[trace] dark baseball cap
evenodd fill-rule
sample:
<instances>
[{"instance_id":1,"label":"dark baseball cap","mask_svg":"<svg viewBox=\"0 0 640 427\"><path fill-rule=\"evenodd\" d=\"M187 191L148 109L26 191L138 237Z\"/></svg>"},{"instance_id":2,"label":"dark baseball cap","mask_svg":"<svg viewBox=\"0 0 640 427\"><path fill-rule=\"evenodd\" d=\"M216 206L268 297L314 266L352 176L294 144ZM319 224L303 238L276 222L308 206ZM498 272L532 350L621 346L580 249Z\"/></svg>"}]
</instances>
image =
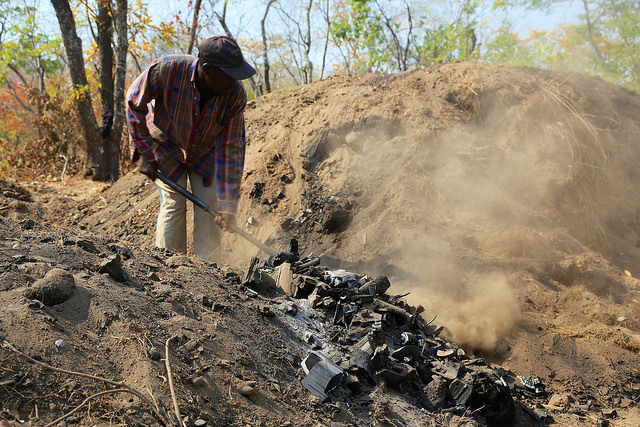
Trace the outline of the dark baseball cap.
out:
<instances>
[{"instance_id":1,"label":"dark baseball cap","mask_svg":"<svg viewBox=\"0 0 640 427\"><path fill-rule=\"evenodd\" d=\"M236 80L243 80L248 78L256 73L255 69L245 61L241 50L236 41L229 37L225 36L215 36L204 40L200 43L198 56L202 61L219 68L225 72L230 77Z\"/></svg>"}]
</instances>

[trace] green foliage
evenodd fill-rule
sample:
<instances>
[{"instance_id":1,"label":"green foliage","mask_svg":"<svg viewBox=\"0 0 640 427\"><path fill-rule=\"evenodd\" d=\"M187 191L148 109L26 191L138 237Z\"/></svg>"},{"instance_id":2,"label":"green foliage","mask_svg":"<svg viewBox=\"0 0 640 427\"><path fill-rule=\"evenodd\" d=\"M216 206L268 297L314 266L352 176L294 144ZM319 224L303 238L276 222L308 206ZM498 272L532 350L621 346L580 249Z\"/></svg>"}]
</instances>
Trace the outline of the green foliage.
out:
<instances>
[{"instance_id":1,"label":"green foliage","mask_svg":"<svg viewBox=\"0 0 640 427\"><path fill-rule=\"evenodd\" d=\"M129 52L136 60L145 63L157 56L173 53L177 46L180 34L177 32L175 23L172 22L168 23L162 22L158 24L154 23L148 11L148 7L147 3L141 0L130 0L128 12L128 20ZM143 69L144 65L140 64Z\"/></svg>"},{"instance_id":2,"label":"green foliage","mask_svg":"<svg viewBox=\"0 0 640 427\"><path fill-rule=\"evenodd\" d=\"M640 11L637 0L586 0L583 4L583 12L577 24L564 26L551 32L535 32L526 39L520 39L508 24L502 26L487 45L484 58L487 62L494 63L525 65L578 72L594 75L640 92ZM509 7L514 4L549 12L562 3L561 1L519 0L515 2L506 1L494 2L494 7Z\"/></svg>"},{"instance_id":3,"label":"green foliage","mask_svg":"<svg viewBox=\"0 0 640 427\"><path fill-rule=\"evenodd\" d=\"M459 20L445 24L440 24L432 28L427 28L424 33L421 44L416 47L421 65L425 66L462 60L467 60L476 58L476 45L477 41L475 33L475 21L467 22Z\"/></svg>"},{"instance_id":4,"label":"green foliage","mask_svg":"<svg viewBox=\"0 0 640 427\"><path fill-rule=\"evenodd\" d=\"M627 0L607 1L601 0L599 1L587 2L588 12L583 19L583 23L576 28L591 45L593 53L595 71L602 74L605 78L616 81L623 85L635 90L640 91L640 11L637 0Z\"/></svg>"},{"instance_id":5,"label":"green foliage","mask_svg":"<svg viewBox=\"0 0 640 427\"><path fill-rule=\"evenodd\" d=\"M390 72L453 61L474 59L478 57L476 31L479 25L475 16L480 0L463 0L459 2L436 5L439 10L426 8L420 10L408 3L388 0L384 2L380 0L350 0L342 3L332 24L331 33L333 39L338 45L347 47L348 51L347 60L351 61L352 71L355 59L355 65L366 63L366 69L356 68L355 71L386 71ZM444 9L454 9L453 13L446 13Z\"/></svg>"},{"instance_id":6,"label":"green foliage","mask_svg":"<svg viewBox=\"0 0 640 427\"><path fill-rule=\"evenodd\" d=\"M354 60L350 67L352 71L363 71L378 70L388 56L384 51L384 35L382 29L381 17L373 12L369 0L348 0L340 5L330 28L331 35L336 44L346 46L348 58Z\"/></svg>"},{"instance_id":7,"label":"green foliage","mask_svg":"<svg viewBox=\"0 0 640 427\"><path fill-rule=\"evenodd\" d=\"M9 0L0 0L0 21L4 29L0 35L0 83L6 82L8 73L12 68L18 70L25 77L42 74L47 75L57 72L62 66L61 56L62 46L61 38L51 36L41 31L38 24L38 14L37 3L17 5Z\"/></svg>"}]
</instances>

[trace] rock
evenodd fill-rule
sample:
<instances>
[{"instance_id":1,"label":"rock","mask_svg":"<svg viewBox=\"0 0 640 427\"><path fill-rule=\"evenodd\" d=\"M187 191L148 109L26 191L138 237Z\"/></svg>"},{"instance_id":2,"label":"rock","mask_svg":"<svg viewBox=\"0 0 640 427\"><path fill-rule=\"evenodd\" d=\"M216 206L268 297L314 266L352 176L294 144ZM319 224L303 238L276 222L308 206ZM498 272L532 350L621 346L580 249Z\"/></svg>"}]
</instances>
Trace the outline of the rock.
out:
<instances>
[{"instance_id":1,"label":"rock","mask_svg":"<svg viewBox=\"0 0 640 427\"><path fill-rule=\"evenodd\" d=\"M88 240L80 240L75 243L79 246L79 247L86 251L90 253L96 254L100 253L100 252L96 247L93 242L92 242Z\"/></svg>"},{"instance_id":2,"label":"rock","mask_svg":"<svg viewBox=\"0 0 640 427\"><path fill-rule=\"evenodd\" d=\"M160 360L161 356L160 352L154 347L153 347L149 349L148 354L151 359L155 361L156 361Z\"/></svg>"},{"instance_id":3,"label":"rock","mask_svg":"<svg viewBox=\"0 0 640 427\"><path fill-rule=\"evenodd\" d=\"M623 408L627 408L631 406L634 402L635 401L627 398L622 398L620 401L620 406Z\"/></svg>"},{"instance_id":4,"label":"rock","mask_svg":"<svg viewBox=\"0 0 640 427\"><path fill-rule=\"evenodd\" d=\"M120 255L123 260L128 260L133 258L134 256L132 250L127 247L114 244L110 245L109 244L109 249L113 252L119 255Z\"/></svg>"},{"instance_id":5,"label":"rock","mask_svg":"<svg viewBox=\"0 0 640 427\"><path fill-rule=\"evenodd\" d=\"M423 390L428 400L434 407L437 410L444 408L445 403L448 391L447 383L445 379L437 375Z\"/></svg>"},{"instance_id":6,"label":"rock","mask_svg":"<svg viewBox=\"0 0 640 427\"><path fill-rule=\"evenodd\" d=\"M559 408L565 410L569 408L570 404L575 401L571 395L567 393L557 394L557 393L552 395L548 402L548 406L553 407L549 409Z\"/></svg>"},{"instance_id":7,"label":"rock","mask_svg":"<svg viewBox=\"0 0 640 427\"><path fill-rule=\"evenodd\" d=\"M253 381L244 381L239 383L236 389L238 393L254 402L258 401L257 400L257 392L255 388L257 382Z\"/></svg>"},{"instance_id":8,"label":"rock","mask_svg":"<svg viewBox=\"0 0 640 427\"><path fill-rule=\"evenodd\" d=\"M259 313L263 316L268 318L272 318L276 316L275 312L273 312L270 306L260 304L257 308Z\"/></svg>"},{"instance_id":9,"label":"rock","mask_svg":"<svg viewBox=\"0 0 640 427\"><path fill-rule=\"evenodd\" d=\"M351 364L350 368L356 370L360 370L369 374L371 373L370 354L358 348L354 348L351 355Z\"/></svg>"},{"instance_id":10,"label":"rock","mask_svg":"<svg viewBox=\"0 0 640 427\"><path fill-rule=\"evenodd\" d=\"M385 344L380 347L376 348L373 355L371 359L371 367L375 370L383 369L387 362L389 354L389 347Z\"/></svg>"},{"instance_id":11,"label":"rock","mask_svg":"<svg viewBox=\"0 0 640 427\"><path fill-rule=\"evenodd\" d=\"M208 308L212 308L213 306L213 304L211 300L205 295L201 295L197 298L201 301L202 305Z\"/></svg>"},{"instance_id":12,"label":"rock","mask_svg":"<svg viewBox=\"0 0 640 427\"><path fill-rule=\"evenodd\" d=\"M24 296L29 299L35 299L40 301L46 305L51 305L60 304L68 300L71 296L75 287L75 281L71 273L58 268L54 268L45 274L43 278L37 281L29 288L25 291Z\"/></svg>"},{"instance_id":13,"label":"rock","mask_svg":"<svg viewBox=\"0 0 640 427\"><path fill-rule=\"evenodd\" d=\"M102 274L106 273L114 279L119 282L123 282L126 280L120 257L119 255L114 255L107 258L98 268L98 272Z\"/></svg>"},{"instance_id":14,"label":"rock","mask_svg":"<svg viewBox=\"0 0 640 427\"><path fill-rule=\"evenodd\" d=\"M33 229L36 223L35 222L33 219L26 219L21 221L20 222L19 224L21 228L24 231Z\"/></svg>"},{"instance_id":15,"label":"rock","mask_svg":"<svg viewBox=\"0 0 640 427\"><path fill-rule=\"evenodd\" d=\"M176 268L182 266L186 267L190 267L194 265L192 260L187 257L187 256L179 254L177 254L167 259L166 264L171 268Z\"/></svg>"}]
</instances>

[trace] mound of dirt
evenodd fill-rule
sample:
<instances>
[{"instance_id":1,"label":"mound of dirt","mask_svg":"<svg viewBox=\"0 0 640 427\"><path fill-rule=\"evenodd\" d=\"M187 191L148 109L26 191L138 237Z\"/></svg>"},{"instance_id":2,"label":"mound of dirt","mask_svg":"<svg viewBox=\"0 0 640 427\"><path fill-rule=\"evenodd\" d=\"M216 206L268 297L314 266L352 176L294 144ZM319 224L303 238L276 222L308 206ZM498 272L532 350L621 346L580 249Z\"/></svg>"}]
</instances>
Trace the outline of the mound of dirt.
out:
<instances>
[{"instance_id":1,"label":"mound of dirt","mask_svg":"<svg viewBox=\"0 0 640 427\"><path fill-rule=\"evenodd\" d=\"M595 424L599 416L614 425L634 425L640 414L635 404L640 392L640 375L636 369L640 348L640 260L638 170L634 160L640 157L640 96L595 78L523 68L460 63L393 75L371 75L327 80L266 95L247 106L248 149L238 224L263 242L284 252L292 236L300 242L300 254L319 256L323 265L373 276L385 274L391 282L390 294L405 294L408 303L425 307L424 318L436 317L447 340L517 374L540 379L549 394L526 403L546 405L546 414L562 425ZM8 308L1 316L0 334L22 350L59 366L97 368L112 378L151 390L161 401L170 401L161 362L148 359L151 347L162 353L164 341L175 334L180 397L192 423L198 417L213 425L252 423L279 424L289 419L295 425L337 422L363 424L381 422L373 408L315 403L300 383L299 360L286 355L305 356L299 347L292 348L279 325L256 314L269 297L250 298L238 280L258 250L235 235L224 235L225 269L153 249L155 217L158 203L155 187L133 172L109 187L93 183L33 184L21 192L3 185L0 206L2 225L2 289ZM41 412L48 421L60 414L69 395L97 393L99 387L34 368L23 372L14 353L2 351L16 382L36 388L63 381ZM72 299L52 309L32 308L19 289L31 286L52 267L73 271L77 288ZM128 278L120 285L96 272L100 263L119 253ZM128 395L109 398L121 423L151 412L127 404ZM257 404L233 393L242 381L257 381ZM388 397L393 412L409 424L421 416ZM97 253L87 252L79 241L93 241ZM75 344L60 348L51 345L58 337ZM201 308L202 295L214 302L210 310ZM206 383L206 393L198 389L199 378Z\"/></svg>"}]
</instances>

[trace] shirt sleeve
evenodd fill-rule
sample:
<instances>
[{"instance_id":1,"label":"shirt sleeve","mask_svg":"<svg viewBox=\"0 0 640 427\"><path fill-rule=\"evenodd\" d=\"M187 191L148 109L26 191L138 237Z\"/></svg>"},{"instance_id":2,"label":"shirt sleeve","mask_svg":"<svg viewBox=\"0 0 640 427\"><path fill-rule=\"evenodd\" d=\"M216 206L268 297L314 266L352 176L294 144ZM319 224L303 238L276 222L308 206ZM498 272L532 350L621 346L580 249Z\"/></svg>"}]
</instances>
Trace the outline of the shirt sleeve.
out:
<instances>
[{"instance_id":1,"label":"shirt sleeve","mask_svg":"<svg viewBox=\"0 0 640 427\"><path fill-rule=\"evenodd\" d=\"M150 133L147 125L146 118L149 113L149 103L161 96L161 87L159 78L156 70L157 62L154 62L136 78L129 88L126 95L126 106L127 120L130 133L129 144L130 154L132 159L136 148L142 157L143 156L148 160L154 160L153 151L155 143L149 140Z\"/></svg>"},{"instance_id":2,"label":"shirt sleeve","mask_svg":"<svg viewBox=\"0 0 640 427\"><path fill-rule=\"evenodd\" d=\"M239 196L239 191L244 167L246 140L245 134L244 111L246 104L246 95L240 97L231 109L231 118L227 120L224 128L219 138L219 142L216 169L216 176L218 184L218 212L235 215L236 214Z\"/></svg>"}]
</instances>

